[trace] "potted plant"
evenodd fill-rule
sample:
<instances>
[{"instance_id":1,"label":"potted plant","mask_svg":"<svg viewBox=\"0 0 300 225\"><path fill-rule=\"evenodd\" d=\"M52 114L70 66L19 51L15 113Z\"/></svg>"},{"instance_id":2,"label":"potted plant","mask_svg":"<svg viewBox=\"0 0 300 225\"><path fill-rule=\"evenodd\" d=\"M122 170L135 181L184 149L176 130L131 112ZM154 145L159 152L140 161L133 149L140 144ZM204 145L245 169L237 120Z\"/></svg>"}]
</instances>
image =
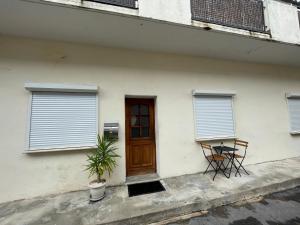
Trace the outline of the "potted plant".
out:
<instances>
[{"instance_id":1,"label":"potted plant","mask_svg":"<svg viewBox=\"0 0 300 225\"><path fill-rule=\"evenodd\" d=\"M104 136L100 137L98 134L98 142L97 147L91 154L87 155L87 159L88 163L86 170L90 171L89 172L89 177L96 175L97 179L92 181L89 185L90 193L90 201L97 201L103 198L105 194L106 180L102 178L103 174L107 171L110 175L117 164L116 163L116 158L120 156L114 152L118 149L115 146L116 140L108 138Z\"/></svg>"}]
</instances>

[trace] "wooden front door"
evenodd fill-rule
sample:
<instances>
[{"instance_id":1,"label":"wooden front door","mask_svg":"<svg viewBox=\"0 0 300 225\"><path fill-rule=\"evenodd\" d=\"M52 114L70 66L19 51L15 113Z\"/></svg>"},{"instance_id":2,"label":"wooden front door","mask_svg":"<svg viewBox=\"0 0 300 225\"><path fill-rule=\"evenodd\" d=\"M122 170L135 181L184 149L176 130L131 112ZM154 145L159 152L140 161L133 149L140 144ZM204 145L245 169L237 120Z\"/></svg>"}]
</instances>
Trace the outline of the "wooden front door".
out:
<instances>
[{"instance_id":1,"label":"wooden front door","mask_svg":"<svg viewBox=\"0 0 300 225\"><path fill-rule=\"evenodd\" d=\"M130 99L125 99L126 113L126 175L128 176L151 173L156 173L156 161L155 138L155 129L154 106L154 99Z\"/></svg>"}]
</instances>

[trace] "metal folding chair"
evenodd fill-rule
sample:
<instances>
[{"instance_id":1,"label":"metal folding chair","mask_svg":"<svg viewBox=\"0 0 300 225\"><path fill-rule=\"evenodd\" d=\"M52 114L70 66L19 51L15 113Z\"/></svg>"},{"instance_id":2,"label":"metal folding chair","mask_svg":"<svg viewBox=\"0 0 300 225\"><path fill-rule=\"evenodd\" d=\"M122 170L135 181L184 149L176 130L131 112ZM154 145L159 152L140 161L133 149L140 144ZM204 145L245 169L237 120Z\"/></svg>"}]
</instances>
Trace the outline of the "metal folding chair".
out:
<instances>
[{"instance_id":1,"label":"metal folding chair","mask_svg":"<svg viewBox=\"0 0 300 225\"><path fill-rule=\"evenodd\" d=\"M206 144L202 143L200 143L203 151L203 153L205 157L209 163L209 164L206 169L204 173L205 175L210 167L212 167L215 172L214 177L213 175L213 180L214 180L218 172L221 170L224 174L227 177L224 170L225 170L224 162L225 158L224 156L218 154L214 154L211 145ZM220 167L223 166L223 169ZM207 153L208 152L210 153Z\"/></svg>"},{"instance_id":2,"label":"metal folding chair","mask_svg":"<svg viewBox=\"0 0 300 225\"><path fill-rule=\"evenodd\" d=\"M246 174L249 175L249 174L246 170L243 165L242 166L244 160L246 156L248 146L248 142L243 140L235 139L234 142L234 148L238 150L237 152L231 153L225 153L226 155L230 155L232 158L233 161L234 159L236 163L237 161L236 170L235 177L238 173L241 177L241 175L239 171L241 170L239 169L243 169Z\"/></svg>"}]
</instances>

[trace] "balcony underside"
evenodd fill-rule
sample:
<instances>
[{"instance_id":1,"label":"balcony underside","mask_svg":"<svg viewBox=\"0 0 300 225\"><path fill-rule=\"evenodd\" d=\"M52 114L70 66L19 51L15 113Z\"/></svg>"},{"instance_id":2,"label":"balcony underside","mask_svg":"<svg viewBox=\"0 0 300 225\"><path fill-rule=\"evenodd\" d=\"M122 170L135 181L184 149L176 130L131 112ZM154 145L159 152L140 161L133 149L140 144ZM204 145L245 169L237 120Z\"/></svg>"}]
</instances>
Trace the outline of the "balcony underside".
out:
<instances>
[{"instance_id":1,"label":"balcony underside","mask_svg":"<svg viewBox=\"0 0 300 225\"><path fill-rule=\"evenodd\" d=\"M125 48L158 52L172 53L192 55L233 60L287 65L300 66L300 47L296 45L291 45L249 37L231 34L213 30L206 30L195 27L168 23L132 16L121 15L99 11L90 11L75 7L73 8L15 0L2 0L0 3L0 30L1 34L43 39L92 44L104 46Z\"/></svg>"}]
</instances>

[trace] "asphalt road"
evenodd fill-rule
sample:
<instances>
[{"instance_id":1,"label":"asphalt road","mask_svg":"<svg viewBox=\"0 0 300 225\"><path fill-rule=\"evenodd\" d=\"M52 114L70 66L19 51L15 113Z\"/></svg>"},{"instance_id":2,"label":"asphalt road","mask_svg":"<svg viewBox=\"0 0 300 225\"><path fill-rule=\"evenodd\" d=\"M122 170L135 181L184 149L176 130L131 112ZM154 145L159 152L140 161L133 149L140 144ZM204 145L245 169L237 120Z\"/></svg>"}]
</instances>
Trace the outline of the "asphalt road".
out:
<instances>
[{"instance_id":1,"label":"asphalt road","mask_svg":"<svg viewBox=\"0 0 300 225\"><path fill-rule=\"evenodd\" d=\"M175 223L171 223L170 225L300 225L300 187L293 189L282 192L275 193L264 197L253 202L249 202L244 204L238 204L221 207L216 208L211 210L205 215L200 217L196 217L188 220Z\"/></svg>"}]
</instances>

